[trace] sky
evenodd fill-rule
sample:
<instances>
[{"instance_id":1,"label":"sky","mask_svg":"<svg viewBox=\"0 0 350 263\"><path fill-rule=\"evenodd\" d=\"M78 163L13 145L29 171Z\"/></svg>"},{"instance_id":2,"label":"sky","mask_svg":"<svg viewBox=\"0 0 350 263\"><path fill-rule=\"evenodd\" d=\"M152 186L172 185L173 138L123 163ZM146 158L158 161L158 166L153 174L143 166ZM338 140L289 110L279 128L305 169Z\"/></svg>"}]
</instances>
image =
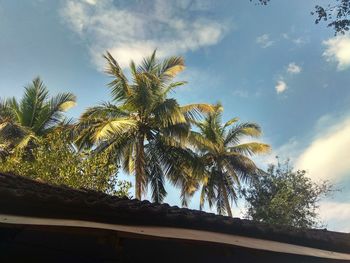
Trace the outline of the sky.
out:
<instances>
[{"instance_id":1,"label":"sky","mask_svg":"<svg viewBox=\"0 0 350 263\"><path fill-rule=\"evenodd\" d=\"M338 36L324 24L314 25L314 17L309 14L316 4L326 3L326 0L272 0L268 6L258 6L248 0L225 1L205 0L59 0L55 1L43 0L24 1L20 0L0 0L0 97L21 97L25 85L38 75L42 78L52 94L70 91L78 97L78 105L68 112L68 116L76 118L88 107L109 100L109 92L106 86L110 79L103 73L104 63L102 55L108 49L125 70L132 58L136 63L156 49L159 59L172 55L180 55L185 57L187 68L178 78L189 82L174 94L181 104L197 102L215 103L221 101L225 109L224 119L238 117L243 121L257 122L261 125L264 133L261 140L272 145L272 153L255 159L262 168L274 161L277 154L281 158L289 158L296 168L305 169L314 181L329 180L340 190L331 198L323 200L320 205L320 215L328 229L350 232L350 54L350 35ZM179 191L171 187L166 201L174 205L179 205ZM234 214L241 217L244 210L244 203L239 201L239 207L233 207ZM190 208L198 208L198 195L190 203ZM121 176L133 182L133 177Z\"/></svg>"}]
</instances>

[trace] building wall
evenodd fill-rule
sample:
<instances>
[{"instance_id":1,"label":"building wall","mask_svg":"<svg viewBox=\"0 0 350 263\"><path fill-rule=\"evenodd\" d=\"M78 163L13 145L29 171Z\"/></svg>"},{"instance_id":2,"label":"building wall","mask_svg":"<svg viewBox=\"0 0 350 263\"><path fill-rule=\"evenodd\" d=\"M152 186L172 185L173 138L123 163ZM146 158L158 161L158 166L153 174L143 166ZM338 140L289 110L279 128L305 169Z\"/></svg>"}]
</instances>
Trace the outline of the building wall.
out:
<instances>
[{"instance_id":1,"label":"building wall","mask_svg":"<svg viewBox=\"0 0 350 263\"><path fill-rule=\"evenodd\" d=\"M246 263L255 262L267 262L271 263L276 262L282 263L296 262L321 263L326 262L335 263L338 261L284 254L275 253L230 246L226 246L204 243L183 241L179 240L152 239L120 233L105 231L88 229L68 228L28 227L24 226L11 228L0 225L0 262L146 262L164 262L168 263L177 262L189 262L194 263L199 262L203 263L208 262L218 263L223 262L242 262Z\"/></svg>"}]
</instances>

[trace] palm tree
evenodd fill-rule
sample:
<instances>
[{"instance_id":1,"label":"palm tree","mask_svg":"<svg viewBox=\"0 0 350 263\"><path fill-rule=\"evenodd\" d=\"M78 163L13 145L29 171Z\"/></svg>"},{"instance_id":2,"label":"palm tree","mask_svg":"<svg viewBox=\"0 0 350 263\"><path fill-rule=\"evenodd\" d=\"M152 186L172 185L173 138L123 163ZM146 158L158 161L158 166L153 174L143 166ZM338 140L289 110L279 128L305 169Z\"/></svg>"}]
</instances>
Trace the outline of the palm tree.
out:
<instances>
[{"instance_id":1,"label":"palm tree","mask_svg":"<svg viewBox=\"0 0 350 263\"><path fill-rule=\"evenodd\" d=\"M188 170L193 156L184 146L190 131L189 121L196 119L202 112L209 112L213 109L209 104L193 104L182 106L173 98L169 98L169 94L176 88L186 83L183 81L173 82L174 78L185 68L183 58L175 56L160 61L156 60L156 51L149 57L145 58L138 67L131 60L130 69L132 83L128 80L117 62L108 51L104 57L107 61L106 73L112 77L112 81L108 85L111 90L112 101L103 103L97 106L89 108L82 114L78 128L77 144L81 147L95 147L95 152L106 151L124 168L124 172L135 175L135 196L138 200L146 193L148 184L152 189L152 197L154 201L161 202L167 194L164 185L166 176L176 185L181 185L179 177ZM188 166L185 170L185 163L179 160L186 160Z\"/></svg>"},{"instance_id":2,"label":"palm tree","mask_svg":"<svg viewBox=\"0 0 350 263\"><path fill-rule=\"evenodd\" d=\"M76 97L70 93L61 93L51 98L49 97L49 93L47 88L39 77L38 77L33 80L31 84L26 87L22 98L19 102L14 98L0 100L0 147L3 152L13 149L16 147L25 147L31 144L41 136L45 135L51 131L64 120L63 113L76 104Z\"/></svg>"},{"instance_id":3,"label":"palm tree","mask_svg":"<svg viewBox=\"0 0 350 263\"><path fill-rule=\"evenodd\" d=\"M241 139L246 136L257 137L261 135L261 129L257 124L248 122L237 124L238 118L233 118L222 125L222 105L216 104L214 112L208 114L203 122L197 122L198 132L192 130L190 140L199 152L203 163L206 168L206 172L203 176L201 182L200 209L202 209L206 200L210 207L216 206L218 214L225 214L232 215L230 202L237 200L237 186L239 186L241 181L246 181L250 179L250 176L258 174L260 171L255 164L249 157L255 154L264 153L270 150L269 145L257 142L240 143Z\"/></svg>"}]
</instances>

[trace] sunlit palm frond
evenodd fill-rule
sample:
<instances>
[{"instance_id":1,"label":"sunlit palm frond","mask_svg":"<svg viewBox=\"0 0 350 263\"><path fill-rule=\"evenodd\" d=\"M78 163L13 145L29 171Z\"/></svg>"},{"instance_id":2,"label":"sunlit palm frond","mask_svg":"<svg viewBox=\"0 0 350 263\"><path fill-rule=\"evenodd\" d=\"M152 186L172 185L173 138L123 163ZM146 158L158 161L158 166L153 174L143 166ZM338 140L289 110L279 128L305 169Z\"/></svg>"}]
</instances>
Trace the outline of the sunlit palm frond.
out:
<instances>
[{"instance_id":1,"label":"sunlit palm frond","mask_svg":"<svg viewBox=\"0 0 350 263\"><path fill-rule=\"evenodd\" d=\"M174 78L174 77L185 69L185 65L183 57L172 56L174 57L170 57L164 60L159 67L158 75L161 80L162 78L162 81L168 81Z\"/></svg>"},{"instance_id":2,"label":"sunlit palm frond","mask_svg":"<svg viewBox=\"0 0 350 263\"><path fill-rule=\"evenodd\" d=\"M194 104L190 104L182 106L181 105L181 110L186 117L187 120L190 121L195 121L203 117L203 114L207 114L213 112L214 112L215 109L213 105L202 103L196 103Z\"/></svg>"},{"instance_id":3,"label":"sunlit palm frond","mask_svg":"<svg viewBox=\"0 0 350 263\"><path fill-rule=\"evenodd\" d=\"M223 129L224 129L230 126L240 120L238 119L240 118L234 117L236 118L233 118L228 121L223 125Z\"/></svg>"},{"instance_id":4,"label":"sunlit palm frond","mask_svg":"<svg viewBox=\"0 0 350 263\"><path fill-rule=\"evenodd\" d=\"M259 125L255 123L246 122L238 125L236 125L229 130L226 136L224 141L225 145L229 146L231 144L238 144L242 137L243 136L257 137L261 135L261 129Z\"/></svg>"},{"instance_id":5,"label":"sunlit palm frond","mask_svg":"<svg viewBox=\"0 0 350 263\"><path fill-rule=\"evenodd\" d=\"M94 135L94 139L97 141L102 140L109 136L112 133L116 135L121 135L129 130L133 128L136 128L137 124L138 123L134 120L129 118L118 118L114 119L109 119L101 121L95 128Z\"/></svg>"},{"instance_id":6,"label":"sunlit palm frond","mask_svg":"<svg viewBox=\"0 0 350 263\"><path fill-rule=\"evenodd\" d=\"M71 93L60 93L52 98L50 104L52 112L64 112L68 110L76 105L76 100L77 100L75 95Z\"/></svg>"},{"instance_id":7,"label":"sunlit palm frond","mask_svg":"<svg viewBox=\"0 0 350 263\"><path fill-rule=\"evenodd\" d=\"M260 154L267 153L271 150L271 147L267 144L255 142L248 142L250 143L246 143L233 146L228 148L229 151L239 153L245 155L251 156L256 154Z\"/></svg>"}]
</instances>

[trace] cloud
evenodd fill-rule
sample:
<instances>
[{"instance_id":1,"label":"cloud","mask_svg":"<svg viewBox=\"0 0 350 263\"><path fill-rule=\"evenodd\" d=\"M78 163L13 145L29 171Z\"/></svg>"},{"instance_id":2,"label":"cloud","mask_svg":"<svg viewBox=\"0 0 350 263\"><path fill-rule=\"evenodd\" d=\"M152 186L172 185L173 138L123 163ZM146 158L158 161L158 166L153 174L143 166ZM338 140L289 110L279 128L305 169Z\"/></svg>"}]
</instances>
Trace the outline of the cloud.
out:
<instances>
[{"instance_id":1,"label":"cloud","mask_svg":"<svg viewBox=\"0 0 350 263\"><path fill-rule=\"evenodd\" d=\"M302 68L295 63L293 62L289 64L287 68L287 72L291 74L299 74L302 70Z\"/></svg>"},{"instance_id":2,"label":"cloud","mask_svg":"<svg viewBox=\"0 0 350 263\"><path fill-rule=\"evenodd\" d=\"M96 5L97 1L98 0L85 0L85 2L91 5Z\"/></svg>"},{"instance_id":3,"label":"cloud","mask_svg":"<svg viewBox=\"0 0 350 263\"><path fill-rule=\"evenodd\" d=\"M283 39L288 40L295 44L295 45L300 46L307 43L308 42L310 41L303 37L298 37L294 38L289 35L288 33L283 33L282 36Z\"/></svg>"},{"instance_id":4,"label":"cloud","mask_svg":"<svg viewBox=\"0 0 350 263\"><path fill-rule=\"evenodd\" d=\"M323 43L326 47L326 49L323 54L323 55L329 63L330 62L336 62L338 70L344 70L350 66L350 37L348 36L338 36L329 39L323 42Z\"/></svg>"},{"instance_id":5,"label":"cloud","mask_svg":"<svg viewBox=\"0 0 350 263\"><path fill-rule=\"evenodd\" d=\"M297 45L302 45L308 42L306 41L308 40L303 39L305 38L299 37L298 38L292 39L292 42Z\"/></svg>"},{"instance_id":6,"label":"cloud","mask_svg":"<svg viewBox=\"0 0 350 263\"><path fill-rule=\"evenodd\" d=\"M350 218L350 203L339 202L333 201L328 201L320 203L319 213L321 220L328 223L327 227L333 230L337 231L350 232L350 224L349 226Z\"/></svg>"},{"instance_id":7,"label":"cloud","mask_svg":"<svg viewBox=\"0 0 350 263\"><path fill-rule=\"evenodd\" d=\"M275 89L278 95L279 94L285 92L288 87L287 86L286 82L282 80L277 81L277 85L276 83Z\"/></svg>"},{"instance_id":8,"label":"cloud","mask_svg":"<svg viewBox=\"0 0 350 263\"><path fill-rule=\"evenodd\" d=\"M272 46L274 43L275 42L271 40L268 34L264 34L256 38L256 43L261 44L259 45L263 48L266 48Z\"/></svg>"},{"instance_id":9,"label":"cloud","mask_svg":"<svg viewBox=\"0 0 350 263\"><path fill-rule=\"evenodd\" d=\"M330 180L334 182L337 182L350 174L350 153L349 149L350 141L350 116L330 125L329 117L323 118L319 123L323 123L323 131L317 132L311 143L302 153L296 161L296 167L300 169L306 169L308 172L310 177L316 180ZM324 127L328 127L325 130Z\"/></svg>"},{"instance_id":10,"label":"cloud","mask_svg":"<svg viewBox=\"0 0 350 263\"><path fill-rule=\"evenodd\" d=\"M142 58L149 55L156 48L160 57L198 50L200 48L217 44L225 34L227 27L225 23L204 17L205 13L211 8L207 1L141 1L136 5L126 3L122 4L107 0L66 0L61 11L62 18L69 27L86 43L94 63L101 69L105 65L101 55L108 49L123 67L127 67L131 59L140 62Z\"/></svg>"}]
</instances>

